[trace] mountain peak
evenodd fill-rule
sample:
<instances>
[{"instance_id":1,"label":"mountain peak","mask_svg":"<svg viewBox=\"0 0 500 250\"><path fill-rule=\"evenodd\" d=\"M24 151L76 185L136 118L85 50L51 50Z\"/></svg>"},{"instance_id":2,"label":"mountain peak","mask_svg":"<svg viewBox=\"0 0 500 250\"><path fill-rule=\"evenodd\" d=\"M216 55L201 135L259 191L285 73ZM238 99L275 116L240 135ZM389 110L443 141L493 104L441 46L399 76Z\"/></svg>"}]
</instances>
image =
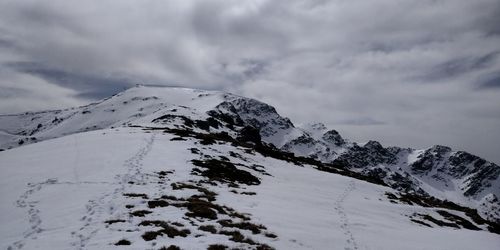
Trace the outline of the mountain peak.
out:
<instances>
[{"instance_id":1,"label":"mountain peak","mask_svg":"<svg viewBox=\"0 0 500 250\"><path fill-rule=\"evenodd\" d=\"M345 249L368 248L381 242L368 240L379 236L363 238L367 231L400 236L404 239L394 249L408 246L408 239L419 243L428 241L426 227L433 227L432 235L448 230L445 235L457 234L457 239L479 236L483 239L495 230L500 214L500 194L499 167L476 156L442 146L436 146L423 150L384 146L375 140L360 144L348 142L337 131L322 124L295 126L290 119L280 115L274 107L260 101L223 92L171 87L136 86L116 95L88 105L69 109L5 116L0 116L0 147L7 149L0 158L3 174L0 182L4 204L0 208L9 232L3 230L2 239L8 239L6 249L35 248L41 245L48 246L47 239L63 240L49 249L93 248L100 249L113 245L129 244L138 249L157 249L169 237L184 248L211 249L218 245L207 246L207 242L225 243L221 248L251 249L301 249L305 246L316 249L331 248L321 233L304 235L308 231L328 232L336 243L336 237L352 234L350 226L362 235L357 243L349 236ZM393 237L375 248L392 249ZM474 229L476 234L467 234L466 229ZM348 223L349 215L357 223ZM442 247L429 244L429 249ZM299 226L301 230L286 230Z\"/></svg>"},{"instance_id":2,"label":"mountain peak","mask_svg":"<svg viewBox=\"0 0 500 250\"><path fill-rule=\"evenodd\" d=\"M380 150L384 149L383 146L377 141L371 140L367 142L364 146L366 148L374 150Z\"/></svg>"},{"instance_id":3,"label":"mountain peak","mask_svg":"<svg viewBox=\"0 0 500 250\"><path fill-rule=\"evenodd\" d=\"M246 141L255 145L265 144L298 156L311 158L318 161L340 165L366 176L376 176L383 182L399 190L423 193L477 207L480 200L488 202L493 199L482 199L490 193L500 197L500 167L479 157L462 151L456 152L446 146L436 145L424 150L394 147L384 147L379 142L371 140L361 146L344 139L337 130L327 128L323 123L312 123L301 126L295 126L290 119L280 115L274 107L260 101L220 91L204 90L174 87L161 87L140 85L126 90L111 97L85 106L69 109L5 116L0 116L0 125L3 129L0 139L0 149L7 149L72 134L109 128L126 127L131 126L164 129L183 129L198 133L221 134Z\"/></svg>"}]
</instances>

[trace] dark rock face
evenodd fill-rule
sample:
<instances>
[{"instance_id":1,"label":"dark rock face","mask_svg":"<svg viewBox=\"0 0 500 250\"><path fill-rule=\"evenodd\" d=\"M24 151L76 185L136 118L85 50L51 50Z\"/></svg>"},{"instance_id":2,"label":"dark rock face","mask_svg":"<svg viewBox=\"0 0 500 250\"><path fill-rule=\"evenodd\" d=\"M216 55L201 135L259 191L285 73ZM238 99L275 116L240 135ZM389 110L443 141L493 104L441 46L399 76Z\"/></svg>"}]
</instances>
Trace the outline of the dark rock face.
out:
<instances>
[{"instance_id":1,"label":"dark rock face","mask_svg":"<svg viewBox=\"0 0 500 250\"><path fill-rule=\"evenodd\" d=\"M418 174L424 174L430 171L447 157L447 154L451 153L451 148L444 146L437 145L427 150L421 155L419 156L418 160L411 164L411 168L413 173Z\"/></svg>"},{"instance_id":2,"label":"dark rock face","mask_svg":"<svg viewBox=\"0 0 500 250\"><path fill-rule=\"evenodd\" d=\"M408 193L414 193L425 194L425 192L418 187L407 173L405 175L395 172L391 173L390 173L387 179L390 184L389 185L397 190L399 190Z\"/></svg>"},{"instance_id":3,"label":"dark rock face","mask_svg":"<svg viewBox=\"0 0 500 250\"><path fill-rule=\"evenodd\" d=\"M294 147L298 145L304 145L302 146L312 147L318 143L318 142L311 137L306 134L304 134L295 139L292 140L286 144L282 147L283 150L288 151L292 150L293 148Z\"/></svg>"},{"instance_id":4,"label":"dark rock face","mask_svg":"<svg viewBox=\"0 0 500 250\"><path fill-rule=\"evenodd\" d=\"M249 172L247 171L236 168L234 164L228 161L222 160L213 159L203 160L192 160L193 164L204 169L196 171L213 181L225 182L232 183L237 183L249 185L256 185L260 184L260 180Z\"/></svg>"},{"instance_id":5,"label":"dark rock face","mask_svg":"<svg viewBox=\"0 0 500 250\"><path fill-rule=\"evenodd\" d=\"M379 164L393 164L397 161L396 155L375 141L370 141L362 147L356 144L347 150L348 151L340 155L334 162L346 165L352 168L360 168L372 166L376 166Z\"/></svg>"},{"instance_id":6,"label":"dark rock face","mask_svg":"<svg viewBox=\"0 0 500 250\"><path fill-rule=\"evenodd\" d=\"M238 112L234 106L231 103L227 102L223 102L216 106L214 110L208 111L207 114L214 118L226 123L227 127L233 130L234 126L243 126L244 122L238 114Z\"/></svg>"},{"instance_id":7,"label":"dark rock face","mask_svg":"<svg viewBox=\"0 0 500 250\"><path fill-rule=\"evenodd\" d=\"M251 142L255 144L255 145L259 145L262 143L261 139L260 132L259 130L253 127L249 126L245 126L244 128L240 130L237 140L243 142Z\"/></svg>"},{"instance_id":8,"label":"dark rock face","mask_svg":"<svg viewBox=\"0 0 500 250\"><path fill-rule=\"evenodd\" d=\"M465 185L461 188L465 196L473 196L478 194L486 188L490 186L492 181L496 180L500 175L500 167L477 156L461 151L454 153L452 151L449 147L441 146L435 146L425 151L414 163L410 165L411 172L418 175L426 175L432 172L434 173L431 177L436 180L444 182L451 177L459 179L466 178L464 182Z\"/></svg>"},{"instance_id":9,"label":"dark rock face","mask_svg":"<svg viewBox=\"0 0 500 250\"><path fill-rule=\"evenodd\" d=\"M490 182L496 179L500 176L500 166L486 161L479 157L462 151L458 151L450 156L448 160L450 166L447 170L447 173L452 176L458 178L462 178L468 176L466 180L468 184L463 193L467 196L472 196L477 194L483 190L488 186Z\"/></svg>"},{"instance_id":10,"label":"dark rock face","mask_svg":"<svg viewBox=\"0 0 500 250\"><path fill-rule=\"evenodd\" d=\"M448 173L456 177L461 177L480 171L484 170L485 165L490 165L485 160L477 156L462 151L458 151L458 152L454 154L449 157L449 162L452 167Z\"/></svg>"},{"instance_id":11,"label":"dark rock face","mask_svg":"<svg viewBox=\"0 0 500 250\"><path fill-rule=\"evenodd\" d=\"M294 127L293 123L287 118L280 116L277 112L274 107L256 100L247 98L233 98L225 101L216 106L215 109L207 112L208 115L226 124L228 128L233 129L236 127L243 127L247 126L257 129L262 137L268 137L273 135L282 130L290 129Z\"/></svg>"},{"instance_id":12,"label":"dark rock face","mask_svg":"<svg viewBox=\"0 0 500 250\"><path fill-rule=\"evenodd\" d=\"M316 159L322 161L327 161L337 154L335 151L331 149L331 143L328 143L320 139L315 139L308 133L304 131L301 135L289 141L283 145L280 149L289 152L294 153L300 156L304 156Z\"/></svg>"},{"instance_id":13,"label":"dark rock face","mask_svg":"<svg viewBox=\"0 0 500 250\"><path fill-rule=\"evenodd\" d=\"M423 195L428 195L425 191L418 187L417 183L408 173L404 173L392 172L385 168L376 167L376 168L365 169L361 172L366 176L379 179L389 186L401 192Z\"/></svg>"},{"instance_id":14,"label":"dark rock face","mask_svg":"<svg viewBox=\"0 0 500 250\"><path fill-rule=\"evenodd\" d=\"M498 179L500 175L500 166L496 165L492 163L486 163L477 167L477 170L466 179L466 181L468 184L465 190L464 194L467 196L472 196L477 194L483 191L487 187L491 186L491 181Z\"/></svg>"},{"instance_id":15,"label":"dark rock face","mask_svg":"<svg viewBox=\"0 0 500 250\"><path fill-rule=\"evenodd\" d=\"M235 108L235 113L239 115L246 124L254 127L260 129L260 134L264 137L272 136L281 130L286 130L294 127L293 123L287 118L281 117L277 112L274 107L271 106L253 99L242 98L238 98L228 102Z\"/></svg>"},{"instance_id":16,"label":"dark rock face","mask_svg":"<svg viewBox=\"0 0 500 250\"><path fill-rule=\"evenodd\" d=\"M322 139L327 142L331 143L337 146L340 146L345 145L346 142L336 130L330 130L323 134Z\"/></svg>"}]
</instances>

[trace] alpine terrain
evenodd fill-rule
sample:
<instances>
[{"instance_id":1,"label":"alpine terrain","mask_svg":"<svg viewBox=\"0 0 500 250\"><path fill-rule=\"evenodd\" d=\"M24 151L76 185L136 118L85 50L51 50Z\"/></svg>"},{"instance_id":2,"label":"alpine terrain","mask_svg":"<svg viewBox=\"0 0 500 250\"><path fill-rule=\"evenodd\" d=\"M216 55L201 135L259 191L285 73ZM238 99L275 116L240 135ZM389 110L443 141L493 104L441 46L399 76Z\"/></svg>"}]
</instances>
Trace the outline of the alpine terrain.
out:
<instances>
[{"instance_id":1,"label":"alpine terrain","mask_svg":"<svg viewBox=\"0 0 500 250\"><path fill-rule=\"evenodd\" d=\"M137 86L101 101L77 108L0 116L0 248L5 249L320 249L382 249L386 250L437 249L500 249L500 166L469 153L438 145L423 149L386 147L375 141L357 143L344 138L336 131L321 124L296 125L276 112L275 108L256 100L222 92L177 88Z\"/></svg>"}]
</instances>

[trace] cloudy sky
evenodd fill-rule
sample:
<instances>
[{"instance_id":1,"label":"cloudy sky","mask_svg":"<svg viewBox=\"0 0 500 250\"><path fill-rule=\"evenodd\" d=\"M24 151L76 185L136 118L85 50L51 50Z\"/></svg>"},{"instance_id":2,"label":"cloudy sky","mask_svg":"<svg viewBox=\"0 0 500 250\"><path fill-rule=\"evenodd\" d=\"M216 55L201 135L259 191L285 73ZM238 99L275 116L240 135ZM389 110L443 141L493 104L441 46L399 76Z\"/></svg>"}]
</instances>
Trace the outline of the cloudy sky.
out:
<instances>
[{"instance_id":1,"label":"cloudy sky","mask_svg":"<svg viewBox=\"0 0 500 250\"><path fill-rule=\"evenodd\" d=\"M280 113L290 117L296 124L319 120L355 141L378 140L385 145L424 147L436 144L443 144L474 153L500 163L500 0L312 0L296 1L234 0L206 1L116 0L81 1L63 0L58 1L0 0L0 114L80 105L111 95L137 83L223 90L259 99L275 106Z\"/></svg>"}]
</instances>

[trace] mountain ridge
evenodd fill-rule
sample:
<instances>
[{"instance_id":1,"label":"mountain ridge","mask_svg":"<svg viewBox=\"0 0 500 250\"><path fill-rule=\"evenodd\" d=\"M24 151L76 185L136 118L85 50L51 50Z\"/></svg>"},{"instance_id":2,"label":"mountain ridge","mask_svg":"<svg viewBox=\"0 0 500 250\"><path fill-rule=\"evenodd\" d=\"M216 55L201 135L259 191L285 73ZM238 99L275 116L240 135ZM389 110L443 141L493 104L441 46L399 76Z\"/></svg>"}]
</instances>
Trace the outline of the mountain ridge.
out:
<instances>
[{"instance_id":1,"label":"mountain ridge","mask_svg":"<svg viewBox=\"0 0 500 250\"><path fill-rule=\"evenodd\" d=\"M385 147L376 141L369 141L362 145L345 139L335 130L326 128L323 124L307 124L301 127L295 126L289 119L278 114L275 108L260 101L219 91L209 91L184 88L170 88L137 86L100 101L76 108L0 116L0 126L4 132L0 139L0 148L6 148L80 132L138 124L155 127L173 124L178 127L190 122L201 123L210 132L225 132L233 136L237 136L237 127L252 127L258 130L262 141L284 151L290 152L298 156L310 157L322 162L345 166L349 169L367 176L376 177L397 190L445 199L478 209L484 217L494 221L500 221L500 204L497 199L500 194L500 166L464 151L453 151L450 147L436 145L422 150L408 148L392 147Z\"/></svg>"},{"instance_id":2,"label":"mountain ridge","mask_svg":"<svg viewBox=\"0 0 500 250\"><path fill-rule=\"evenodd\" d=\"M442 147L417 150L383 146L374 140L360 145L343 138L338 132L320 124L297 126L263 102L222 92L175 88L136 87L99 102L77 108L0 117L0 125L10 137L3 137L0 144L14 147L0 153L0 193L3 201L0 206L0 247L8 249L169 249L407 249L492 249L499 244L500 225L495 222L494 206L499 201L491 191L498 182L487 178L492 175L486 161ZM448 180L458 182L467 177L467 186L473 197L483 195L484 206L446 200L431 191L444 187ZM460 194L449 185L447 191L456 198ZM448 165L454 167L452 171L437 171ZM479 179L469 179L476 173L480 173Z\"/></svg>"}]
</instances>

